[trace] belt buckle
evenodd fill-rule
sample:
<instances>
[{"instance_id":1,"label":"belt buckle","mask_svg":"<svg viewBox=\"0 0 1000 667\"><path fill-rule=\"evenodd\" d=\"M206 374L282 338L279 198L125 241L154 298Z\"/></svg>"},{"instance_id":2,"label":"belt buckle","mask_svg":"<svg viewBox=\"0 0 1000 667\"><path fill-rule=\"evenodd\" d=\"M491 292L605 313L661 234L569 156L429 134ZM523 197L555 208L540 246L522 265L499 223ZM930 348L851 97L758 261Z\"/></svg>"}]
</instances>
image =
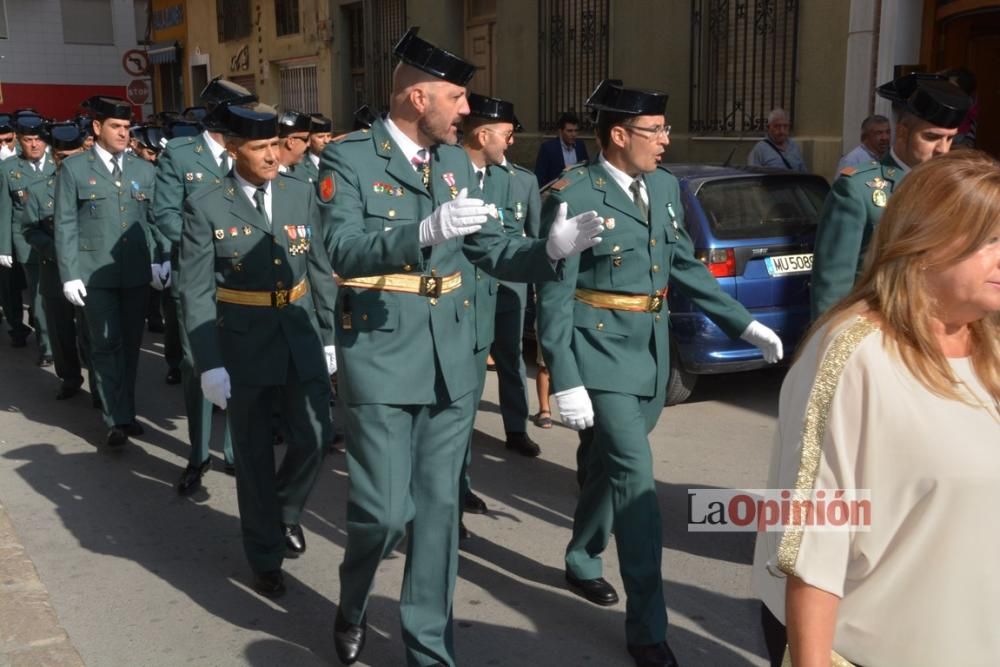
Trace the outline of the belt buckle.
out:
<instances>
[{"instance_id":1,"label":"belt buckle","mask_svg":"<svg viewBox=\"0 0 1000 667\"><path fill-rule=\"evenodd\" d=\"M278 308L283 308L289 304L289 290L285 289L273 291L272 294L272 306Z\"/></svg>"},{"instance_id":2,"label":"belt buckle","mask_svg":"<svg viewBox=\"0 0 1000 667\"><path fill-rule=\"evenodd\" d=\"M441 277L427 276L421 276L420 281L420 295L438 299L441 295L442 291L443 282Z\"/></svg>"},{"instance_id":3,"label":"belt buckle","mask_svg":"<svg viewBox=\"0 0 1000 667\"><path fill-rule=\"evenodd\" d=\"M646 312L655 313L661 312L663 303L663 294L657 293L650 296L647 305Z\"/></svg>"}]
</instances>

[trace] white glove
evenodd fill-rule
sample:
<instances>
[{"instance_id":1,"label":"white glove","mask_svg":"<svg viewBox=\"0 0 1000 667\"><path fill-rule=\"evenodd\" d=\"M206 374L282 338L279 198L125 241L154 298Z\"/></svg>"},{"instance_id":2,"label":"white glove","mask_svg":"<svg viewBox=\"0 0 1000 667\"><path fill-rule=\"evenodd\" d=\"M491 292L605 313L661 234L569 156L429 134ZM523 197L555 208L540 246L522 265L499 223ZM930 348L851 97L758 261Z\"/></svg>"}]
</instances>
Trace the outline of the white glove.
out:
<instances>
[{"instance_id":1,"label":"white glove","mask_svg":"<svg viewBox=\"0 0 1000 667\"><path fill-rule=\"evenodd\" d=\"M151 264L151 277L150 286L159 291L162 291L164 287L161 277L161 264Z\"/></svg>"},{"instance_id":2,"label":"white glove","mask_svg":"<svg viewBox=\"0 0 1000 667\"><path fill-rule=\"evenodd\" d=\"M594 426L594 412L589 395L583 386L577 386L554 394L561 421L567 426L577 431Z\"/></svg>"},{"instance_id":3,"label":"white glove","mask_svg":"<svg viewBox=\"0 0 1000 667\"><path fill-rule=\"evenodd\" d=\"M337 370L336 346L332 345L324 347L328 372L328 375L333 375Z\"/></svg>"},{"instance_id":4,"label":"white glove","mask_svg":"<svg viewBox=\"0 0 1000 667\"><path fill-rule=\"evenodd\" d=\"M600 243L601 237L597 236L603 228L604 219L598 216L596 211L588 211L567 219L567 205L564 201L559 207L555 220L551 226L546 244L546 250L550 259L557 261L579 253Z\"/></svg>"},{"instance_id":5,"label":"white glove","mask_svg":"<svg viewBox=\"0 0 1000 667\"><path fill-rule=\"evenodd\" d=\"M221 409L225 409L227 405L227 401L231 396L231 387L229 375L225 368L220 367L201 372L201 388L204 396L207 400L216 405Z\"/></svg>"},{"instance_id":6,"label":"white glove","mask_svg":"<svg viewBox=\"0 0 1000 667\"><path fill-rule=\"evenodd\" d=\"M172 268L170 260L163 262L160 266L160 278L164 289L170 286L172 279Z\"/></svg>"},{"instance_id":7,"label":"white glove","mask_svg":"<svg viewBox=\"0 0 1000 667\"><path fill-rule=\"evenodd\" d=\"M782 341L774 331L759 322L755 320L751 322L745 330L740 336L741 339L755 346L761 351L766 362L771 363L775 363L783 358L783 348Z\"/></svg>"},{"instance_id":8,"label":"white glove","mask_svg":"<svg viewBox=\"0 0 1000 667\"><path fill-rule=\"evenodd\" d=\"M421 221L419 231L420 247L426 247L436 245L455 237L463 236L477 232L487 221L487 215L490 210L480 198L467 198L467 188L463 188L455 199L439 206L430 216Z\"/></svg>"},{"instance_id":9,"label":"white glove","mask_svg":"<svg viewBox=\"0 0 1000 667\"><path fill-rule=\"evenodd\" d=\"M13 264L13 255L0 255L0 266L7 268L11 268Z\"/></svg>"},{"instance_id":10,"label":"white glove","mask_svg":"<svg viewBox=\"0 0 1000 667\"><path fill-rule=\"evenodd\" d=\"M68 281L63 284L63 293L66 299L75 306L84 307L84 298L88 295L82 280L77 279Z\"/></svg>"}]
</instances>

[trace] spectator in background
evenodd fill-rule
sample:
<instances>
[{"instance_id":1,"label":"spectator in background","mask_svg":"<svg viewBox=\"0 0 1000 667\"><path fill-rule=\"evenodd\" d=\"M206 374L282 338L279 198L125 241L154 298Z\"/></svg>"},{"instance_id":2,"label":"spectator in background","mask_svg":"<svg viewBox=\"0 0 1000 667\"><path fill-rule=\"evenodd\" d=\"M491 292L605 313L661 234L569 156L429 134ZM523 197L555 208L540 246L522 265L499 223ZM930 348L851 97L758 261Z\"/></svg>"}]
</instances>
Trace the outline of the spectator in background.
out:
<instances>
[{"instance_id":1,"label":"spectator in background","mask_svg":"<svg viewBox=\"0 0 1000 667\"><path fill-rule=\"evenodd\" d=\"M754 146L747 158L747 164L751 166L766 167L801 172L807 172L808 170L803 160L799 146L790 136L790 123L787 113L782 108L774 108L768 115L766 129L766 136Z\"/></svg>"},{"instance_id":2,"label":"spectator in background","mask_svg":"<svg viewBox=\"0 0 1000 667\"><path fill-rule=\"evenodd\" d=\"M973 99L973 104L959 128L958 133L952 143L953 147L976 148L976 135L979 106L976 94L977 84L975 75L965 67L954 69L947 70L942 73L951 83L956 85Z\"/></svg>"},{"instance_id":3,"label":"spectator in background","mask_svg":"<svg viewBox=\"0 0 1000 667\"><path fill-rule=\"evenodd\" d=\"M535 172L540 188L544 186L557 178L565 168L588 159L588 154L583 140L576 138L580 122L578 116L571 112L565 112L558 119L558 136L541 144L536 161Z\"/></svg>"},{"instance_id":4,"label":"spectator in background","mask_svg":"<svg viewBox=\"0 0 1000 667\"><path fill-rule=\"evenodd\" d=\"M861 142L853 149L842 157L837 166L837 176L845 168L867 163L873 161L881 161L888 151L890 146L891 136L890 123L887 117L875 114L866 118L861 125Z\"/></svg>"}]
</instances>

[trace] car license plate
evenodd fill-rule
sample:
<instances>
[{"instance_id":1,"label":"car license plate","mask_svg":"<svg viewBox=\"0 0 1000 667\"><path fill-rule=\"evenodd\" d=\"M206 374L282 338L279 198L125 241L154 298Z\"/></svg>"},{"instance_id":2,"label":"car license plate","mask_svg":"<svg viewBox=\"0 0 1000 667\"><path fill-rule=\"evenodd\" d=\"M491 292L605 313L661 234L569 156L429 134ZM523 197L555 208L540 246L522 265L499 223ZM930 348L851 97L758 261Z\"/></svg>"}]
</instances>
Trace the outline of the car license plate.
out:
<instances>
[{"instance_id":1,"label":"car license plate","mask_svg":"<svg viewBox=\"0 0 1000 667\"><path fill-rule=\"evenodd\" d=\"M765 258L765 265L770 276L777 276L811 272L813 259L813 253L805 253L801 254L787 255L768 257Z\"/></svg>"}]
</instances>

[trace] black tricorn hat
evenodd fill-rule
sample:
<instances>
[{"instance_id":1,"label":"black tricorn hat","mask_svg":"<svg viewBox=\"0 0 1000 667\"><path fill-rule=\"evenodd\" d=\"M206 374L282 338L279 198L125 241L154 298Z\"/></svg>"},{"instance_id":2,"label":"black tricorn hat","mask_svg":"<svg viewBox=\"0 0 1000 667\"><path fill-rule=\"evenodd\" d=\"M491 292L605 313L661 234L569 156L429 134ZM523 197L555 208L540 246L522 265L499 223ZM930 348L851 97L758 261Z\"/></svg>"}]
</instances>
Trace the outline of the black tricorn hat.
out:
<instances>
[{"instance_id":1,"label":"black tricorn hat","mask_svg":"<svg viewBox=\"0 0 1000 667\"><path fill-rule=\"evenodd\" d=\"M45 136L45 120L39 116L34 114L21 113L20 115L15 115L14 124L14 129L17 134L24 136Z\"/></svg>"},{"instance_id":2,"label":"black tricorn hat","mask_svg":"<svg viewBox=\"0 0 1000 667\"><path fill-rule=\"evenodd\" d=\"M90 115L86 114L78 114L76 117L76 123L85 137L92 136L93 132L92 119Z\"/></svg>"},{"instance_id":3,"label":"black tricorn hat","mask_svg":"<svg viewBox=\"0 0 1000 667\"><path fill-rule=\"evenodd\" d=\"M520 131L522 127L514 113L514 105L510 102L497 98L489 97L474 93L470 93L467 97L471 116L494 120L498 122L513 123L515 131Z\"/></svg>"},{"instance_id":4,"label":"black tricorn hat","mask_svg":"<svg viewBox=\"0 0 1000 667\"><path fill-rule=\"evenodd\" d=\"M85 105L96 120L103 120L111 118L123 120L132 120L132 106L125 100L118 98L103 96L95 96L90 98L86 101Z\"/></svg>"},{"instance_id":5,"label":"black tricorn hat","mask_svg":"<svg viewBox=\"0 0 1000 667\"><path fill-rule=\"evenodd\" d=\"M378 117L370 108L366 103L353 112L354 124L354 129L369 129Z\"/></svg>"},{"instance_id":6,"label":"black tricorn hat","mask_svg":"<svg viewBox=\"0 0 1000 667\"><path fill-rule=\"evenodd\" d=\"M606 79L600 82L584 105L598 112L606 111L628 115L664 115L669 96L663 92L624 88L620 79Z\"/></svg>"},{"instance_id":7,"label":"black tricorn hat","mask_svg":"<svg viewBox=\"0 0 1000 667\"><path fill-rule=\"evenodd\" d=\"M65 151L74 150L82 146L87 135L79 126L76 122L68 121L63 122L53 123L49 126L50 146L55 151Z\"/></svg>"},{"instance_id":8,"label":"black tricorn hat","mask_svg":"<svg viewBox=\"0 0 1000 667\"><path fill-rule=\"evenodd\" d=\"M942 75L921 73L912 73L879 86L877 91L880 96L892 102L894 106L900 107L936 127L952 129L961 125L973 103L972 98Z\"/></svg>"},{"instance_id":9,"label":"black tricorn hat","mask_svg":"<svg viewBox=\"0 0 1000 667\"><path fill-rule=\"evenodd\" d=\"M184 119L199 122L208 114L208 109L204 106L194 106L184 109L181 115Z\"/></svg>"},{"instance_id":10,"label":"black tricorn hat","mask_svg":"<svg viewBox=\"0 0 1000 667\"><path fill-rule=\"evenodd\" d=\"M180 119L176 119L168 122L165 131L167 138L170 139L181 137L196 136L202 132L202 125L195 121Z\"/></svg>"},{"instance_id":11,"label":"black tricorn hat","mask_svg":"<svg viewBox=\"0 0 1000 667\"><path fill-rule=\"evenodd\" d=\"M439 48L422 39L417 37L418 27L411 27L400 39L394 47L393 53L405 63L436 77L460 86L465 86L475 73L476 67L448 51Z\"/></svg>"},{"instance_id":12,"label":"black tricorn hat","mask_svg":"<svg viewBox=\"0 0 1000 667\"><path fill-rule=\"evenodd\" d=\"M254 103L258 101L257 96L247 89L231 81L225 80L220 76L210 81L200 93L200 100L209 112L218 104L233 104L238 105Z\"/></svg>"},{"instance_id":13,"label":"black tricorn hat","mask_svg":"<svg viewBox=\"0 0 1000 667\"><path fill-rule=\"evenodd\" d=\"M278 114L274 108L263 104L258 104L251 106L225 106L225 115L226 135L251 140L270 139L278 136Z\"/></svg>"},{"instance_id":14,"label":"black tricorn hat","mask_svg":"<svg viewBox=\"0 0 1000 667\"><path fill-rule=\"evenodd\" d=\"M310 122L309 133L328 133L332 131L332 121L331 119L320 114L314 114L310 116Z\"/></svg>"},{"instance_id":15,"label":"black tricorn hat","mask_svg":"<svg viewBox=\"0 0 1000 667\"><path fill-rule=\"evenodd\" d=\"M155 126L142 126L135 136L138 142L147 148L151 149L158 153L160 152L166 143L167 139L165 130L161 127Z\"/></svg>"},{"instance_id":16,"label":"black tricorn hat","mask_svg":"<svg viewBox=\"0 0 1000 667\"><path fill-rule=\"evenodd\" d=\"M5 113L0 113L0 133L6 133L13 132L13 119L11 114Z\"/></svg>"},{"instance_id":17,"label":"black tricorn hat","mask_svg":"<svg viewBox=\"0 0 1000 667\"><path fill-rule=\"evenodd\" d=\"M284 137L297 132L309 132L311 125L311 117L307 114L294 110L287 110L282 112L278 119L278 132L279 136Z\"/></svg>"}]
</instances>

